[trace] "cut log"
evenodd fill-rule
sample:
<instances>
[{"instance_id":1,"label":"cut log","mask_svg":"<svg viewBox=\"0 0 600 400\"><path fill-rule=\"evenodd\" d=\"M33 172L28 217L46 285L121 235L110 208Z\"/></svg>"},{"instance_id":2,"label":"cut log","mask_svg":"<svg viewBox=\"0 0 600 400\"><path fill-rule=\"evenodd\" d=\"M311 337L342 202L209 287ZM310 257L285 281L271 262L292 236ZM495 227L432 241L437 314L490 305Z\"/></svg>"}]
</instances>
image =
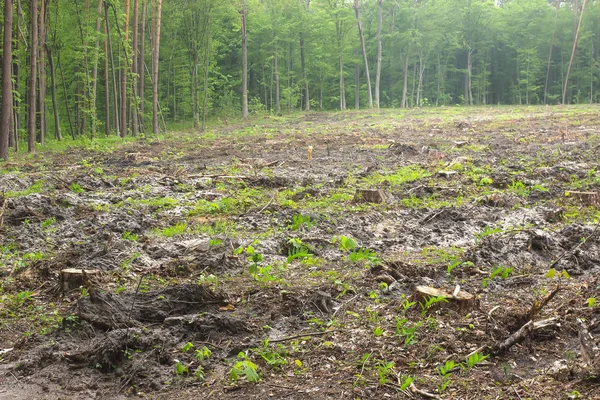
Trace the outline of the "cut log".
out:
<instances>
[{"instance_id":1,"label":"cut log","mask_svg":"<svg viewBox=\"0 0 600 400\"><path fill-rule=\"evenodd\" d=\"M61 270L59 278L60 280L60 287L61 291L66 292L76 289L84 285L84 270L71 268ZM100 270L85 270L85 275L87 275L87 279L95 279L99 278L100 274Z\"/></svg>"},{"instance_id":2,"label":"cut log","mask_svg":"<svg viewBox=\"0 0 600 400\"><path fill-rule=\"evenodd\" d=\"M374 203L379 204L384 203L388 201L390 197L386 192L382 190L372 189L357 189L354 199L354 202L359 203Z\"/></svg>"},{"instance_id":3,"label":"cut log","mask_svg":"<svg viewBox=\"0 0 600 400\"><path fill-rule=\"evenodd\" d=\"M600 197L598 192L591 192L573 191L564 192L566 196L576 199L584 205L589 206L595 206L600 205Z\"/></svg>"},{"instance_id":4,"label":"cut log","mask_svg":"<svg viewBox=\"0 0 600 400\"><path fill-rule=\"evenodd\" d=\"M457 174L457 171L451 170L440 170L439 172L438 170L438 175L442 176L440 177L448 178L452 176Z\"/></svg>"},{"instance_id":5,"label":"cut log","mask_svg":"<svg viewBox=\"0 0 600 400\"><path fill-rule=\"evenodd\" d=\"M415 293L416 297L424 299L432 297L438 297L446 299L449 303L453 303L457 305L461 309L467 309L473 307L475 302L475 296L463 290L458 287L454 289L454 293L450 293L442 289L435 288L427 286L417 286L415 289Z\"/></svg>"}]
</instances>

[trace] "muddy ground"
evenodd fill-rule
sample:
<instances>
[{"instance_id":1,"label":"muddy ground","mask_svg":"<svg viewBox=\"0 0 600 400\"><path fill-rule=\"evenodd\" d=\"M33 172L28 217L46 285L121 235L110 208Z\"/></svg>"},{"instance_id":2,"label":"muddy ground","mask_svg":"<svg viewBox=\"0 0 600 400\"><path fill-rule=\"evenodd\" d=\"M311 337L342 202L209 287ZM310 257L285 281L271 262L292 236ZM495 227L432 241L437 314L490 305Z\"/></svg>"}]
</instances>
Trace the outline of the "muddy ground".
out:
<instances>
[{"instance_id":1,"label":"muddy ground","mask_svg":"<svg viewBox=\"0 0 600 400\"><path fill-rule=\"evenodd\" d=\"M23 156L2 167L0 211L0 399L232 398L344 399L351 398L532 399L600 398L600 354L595 347L600 334L600 232L597 228L599 197L600 108L592 107L515 107L303 114L215 128L204 134L172 133L161 139L139 139L112 147L91 141L87 146ZM82 280L60 284L60 271L67 268L90 270ZM426 287L447 292L446 302L417 294Z\"/></svg>"}]
</instances>

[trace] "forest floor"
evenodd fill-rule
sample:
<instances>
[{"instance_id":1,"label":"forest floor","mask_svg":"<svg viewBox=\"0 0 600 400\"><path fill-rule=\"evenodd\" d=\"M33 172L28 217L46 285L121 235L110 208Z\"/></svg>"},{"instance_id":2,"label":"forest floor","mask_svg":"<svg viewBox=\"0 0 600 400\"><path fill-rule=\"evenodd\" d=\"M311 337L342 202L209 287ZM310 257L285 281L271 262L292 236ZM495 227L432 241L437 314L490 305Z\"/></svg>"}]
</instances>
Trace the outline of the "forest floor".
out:
<instances>
[{"instance_id":1,"label":"forest floor","mask_svg":"<svg viewBox=\"0 0 600 400\"><path fill-rule=\"evenodd\" d=\"M131 397L170 399L200 398L229 399L335 399L356 398L531 399L600 398L599 357L595 343L600 337L600 209L600 107L523 107L451 108L301 114L215 128L204 134L172 133L161 139L141 139L117 145L90 142L85 146L19 157L0 168L0 399L113 399ZM59 282L61 269L89 270L81 282Z\"/></svg>"}]
</instances>

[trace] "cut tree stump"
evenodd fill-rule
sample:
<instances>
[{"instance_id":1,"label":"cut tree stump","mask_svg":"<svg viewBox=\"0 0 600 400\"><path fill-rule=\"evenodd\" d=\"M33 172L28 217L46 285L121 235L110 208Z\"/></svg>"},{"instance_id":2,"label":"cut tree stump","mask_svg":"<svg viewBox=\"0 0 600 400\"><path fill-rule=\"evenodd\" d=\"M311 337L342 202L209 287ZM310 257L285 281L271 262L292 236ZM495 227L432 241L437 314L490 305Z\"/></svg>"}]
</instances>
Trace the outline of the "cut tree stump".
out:
<instances>
[{"instance_id":1,"label":"cut tree stump","mask_svg":"<svg viewBox=\"0 0 600 400\"><path fill-rule=\"evenodd\" d=\"M440 297L446 299L449 303L453 303L457 305L460 310L473 308L475 304L475 296L457 287L452 294L444 290L427 286L415 286L415 294L417 298L425 299L431 297Z\"/></svg>"},{"instance_id":2,"label":"cut tree stump","mask_svg":"<svg viewBox=\"0 0 600 400\"><path fill-rule=\"evenodd\" d=\"M589 206L596 206L600 204L600 197L598 192L591 192L573 191L565 192L565 196L568 196L576 199L584 205Z\"/></svg>"},{"instance_id":3,"label":"cut tree stump","mask_svg":"<svg viewBox=\"0 0 600 400\"><path fill-rule=\"evenodd\" d=\"M379 204L387 202L389 200L389 196L386 192L382 190L372 189L357 189L354 199L354 202L359 203L375 203Z\"/></svg>"},{"instance_id":4,"label":"cut tree stump","mask_svg":"<svg viewBox=\"0 0 600 400\"><path fill-rule=\"evenodd\" d=\"M82 269L69 268L61 270L59 278L60 280L60 287L61 291L66 292L76 289L84 285L84 273ZM100 270L85 270L85 275L86 273L88 279L95 279L99 278L100 274Z\"/></svg>"}]
</instances>

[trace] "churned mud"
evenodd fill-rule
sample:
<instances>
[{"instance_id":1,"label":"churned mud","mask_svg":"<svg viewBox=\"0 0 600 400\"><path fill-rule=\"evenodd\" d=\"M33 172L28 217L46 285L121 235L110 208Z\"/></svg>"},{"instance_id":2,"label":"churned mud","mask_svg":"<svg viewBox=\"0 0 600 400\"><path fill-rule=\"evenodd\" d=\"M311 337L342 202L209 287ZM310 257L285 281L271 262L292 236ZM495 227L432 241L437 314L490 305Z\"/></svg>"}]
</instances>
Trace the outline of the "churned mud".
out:
<instances>
[{"instance_id":1,"label":"churned mud","mask_svg":"<svg viewBox=\"0 0 600 400\"><path fill-rule=\"evenodd\" d=\"M448 109L305 114L217 128L205 133L173 133L159 139L140 139L109 148L93 141L88 146L22 157L2 168L0 187L0 399L116 398L279 398L302 399L359 398L522 399L600 398L600 353L596 347L600 334L600 259L599 198L600 109L593 107ZM80 277L67 283L65 269Z\"/></svg>"}]
</instances>

